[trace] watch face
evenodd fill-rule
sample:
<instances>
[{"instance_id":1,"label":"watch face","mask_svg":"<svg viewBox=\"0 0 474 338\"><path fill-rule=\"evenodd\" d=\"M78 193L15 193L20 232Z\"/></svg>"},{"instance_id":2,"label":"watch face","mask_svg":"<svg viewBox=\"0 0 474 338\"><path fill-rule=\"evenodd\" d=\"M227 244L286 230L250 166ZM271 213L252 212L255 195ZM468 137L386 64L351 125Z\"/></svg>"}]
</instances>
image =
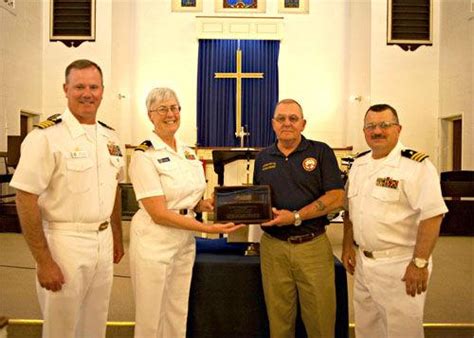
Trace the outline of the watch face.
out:
<instances>
[{"instance_id":1,"label":"watch face","mask_svg":"<svg viewBox=\"0 0 474 338\"><path fill-rule=\"evenodd\" d=\"M302 221L300 216L298 212L294 211L293 214L294 212L294 219L295 217L294 225L297 226L301 225Z\"/></svg>"},{"instance_id":2,"label":"watch face","mask_svg":"<svg viewBox=\"0 0 474 338\"><path fill-rule=\"evenodd\" d=\"M428 265L428 261L424 259L420 258L414 258L413 261L416 267L420 268L424 268Z\"/></svg>"}]
</instances>

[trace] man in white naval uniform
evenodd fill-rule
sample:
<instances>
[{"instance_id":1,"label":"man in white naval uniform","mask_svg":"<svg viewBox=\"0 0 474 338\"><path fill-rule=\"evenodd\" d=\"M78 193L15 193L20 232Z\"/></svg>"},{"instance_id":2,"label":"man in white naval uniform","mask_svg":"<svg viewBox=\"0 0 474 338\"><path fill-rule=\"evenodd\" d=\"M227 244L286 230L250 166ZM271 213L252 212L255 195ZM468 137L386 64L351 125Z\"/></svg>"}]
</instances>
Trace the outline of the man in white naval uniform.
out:
<instances>
[{"instance_id":1,"label":"man in white naval uniform","mask_svg":"<svg viewBox=\"0 0 474 338\"><path fill-rule=\"evenodd\" d=\"M363 153L355 160L349 174L346 190L348 209L344 218L344 234L342 260L345 267L354 277L354 307L356 336L362 338L413 338L424 337L423 328L423 314L425 297L432 266L431 255L438 237L443 214L448 211L442 197L438 175L427 155L406 148L398 141L401 128L396 110L389 105L380 104L369 107L364 120L364 134L371 151Z\"/></svg>"},{"instance_id":2,"label":"man in white naval uniform","mask_svg":"<svg viewBox=\"0 0 474 338\"><path fill-rule=\"evenodd\" d=\"M88 60L76 60L67 67L64 89L68 104L64 114L53 116L41 123L26 138L21 147L21 158L10 185L17 189L17 207L23 234L36 262L37 272L37 292L44 320L43 338L105 338L107 315L113 275L113 262L118 263L124 254L122 242L120 197L117 182L122 179L124 162L118 137L113 129L96 120L97 110L102 100L103 88L102 72L98 65Z\"/></svg>"}]
</instances>

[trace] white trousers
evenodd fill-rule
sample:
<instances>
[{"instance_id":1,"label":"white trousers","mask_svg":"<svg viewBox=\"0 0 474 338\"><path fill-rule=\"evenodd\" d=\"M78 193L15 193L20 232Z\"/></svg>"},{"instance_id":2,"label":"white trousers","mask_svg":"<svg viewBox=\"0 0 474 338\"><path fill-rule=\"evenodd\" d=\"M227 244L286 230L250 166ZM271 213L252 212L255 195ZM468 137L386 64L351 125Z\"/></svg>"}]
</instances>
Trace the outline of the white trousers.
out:
<instances>
[{"instance_id":1,"label":"white trousers","mask_svg":"<svg viewBox=\"0 0 474 338\"><path fill-rule=\"evenodd\" d=\"M65 278L65 283L60 291L56 292L49 291L43 288L36 282L38 297L44 320L43 329L43 338L104 338L106 333L106 325L109 302L113 278L113 241L110 227L102 232L78 232L67 230L45 230L47 241L54 260L58 263Z\"/></svg>"},{"instance_id":2,"label":"white trousers","mask_svg":"<svg viewBox=\"0 0 474 338\"><path fill-rule=\"evenodd\" d=\"M132 283L136 306L134 338L184 338L186 334L189 292L195 256L195 240L191 231L184 230L158 225L152 222L150 217L140 210L134 217L131 224L130 243L130 263Z\"/></svg>"},{"instance_id":3,"label":"white trousers","mask_svg":"<svg viewBox=\"0 0 474 338\"><path fill-rule=\"evenodd\" d=\"M399 257L374 259L366 257L358 251L356 259L356 268L354 276L354 298L355 332L357 338L423 338L423 315L426 292L412 297L406 293L405 282L401 280L411 259L411 255ZM431 276L432 265L430 259L429 272Z\"/></svg>"}]
</instances>

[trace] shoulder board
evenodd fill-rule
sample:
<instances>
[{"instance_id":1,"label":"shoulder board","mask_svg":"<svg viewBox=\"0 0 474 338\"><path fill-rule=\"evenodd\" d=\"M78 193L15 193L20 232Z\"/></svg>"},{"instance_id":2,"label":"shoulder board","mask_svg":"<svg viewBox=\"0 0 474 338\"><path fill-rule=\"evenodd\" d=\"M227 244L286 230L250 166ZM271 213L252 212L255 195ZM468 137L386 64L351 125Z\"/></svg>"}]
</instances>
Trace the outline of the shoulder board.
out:
<instances>
[{"instance_id":1,"label":"shoulder board","mask_svg":"<svg viewBox=\"0 0 474 338\"><path fill-rule=\"evenodd\" d=\"M151 142L152 141L146 140L145 141L140 144L140 145L135 148L135 151L140 151L144 152L150 148L154 147L153 146Z\"/></svg>"},{"instance_id":2,"label":"shoulder board","mask_svg":"<svg viewBox=\"0 0 474 338\"><path fill-rule=\"evenodd\" d=\"M416 150L407 149L403 149L405 150L401 150L401 155L410 159L418 162L422 162L424 160L429 157L429 156L423 153L415 151Z\"/></svg>"},{"instance_id":3,"label":"shoulder board","mask_svg":"<svg viewBox=\"0 0 474 338\"><path fill-rule=\"evenodd\" d=\"M371 150L367 150L367 151L362 152L356 155L355 158L359 158L369 153Z\"/></svg>"},{"instance_id":4,"label":"shoulder board","mask_svg":"<svg viewBox=\"0 0 474 338\"><path fill-rule=\"evenodd\" d=\"M98 121L99 124L104 127L111 130L115 130L115 129L100 121Z\"/></svg>"},{"instance_id":5,"label":"shoulder board","mask_svg":"<svg viewBox=\"0 0 474 338\"><path fill-rule=\"evenodd\" d=\"M45 129L57 124L61 122L62 121L61 116L61 114L55 114L49 117L45 120L35 125L35 127L37 127L41 129Z\"/></svg>"}]
</instances>

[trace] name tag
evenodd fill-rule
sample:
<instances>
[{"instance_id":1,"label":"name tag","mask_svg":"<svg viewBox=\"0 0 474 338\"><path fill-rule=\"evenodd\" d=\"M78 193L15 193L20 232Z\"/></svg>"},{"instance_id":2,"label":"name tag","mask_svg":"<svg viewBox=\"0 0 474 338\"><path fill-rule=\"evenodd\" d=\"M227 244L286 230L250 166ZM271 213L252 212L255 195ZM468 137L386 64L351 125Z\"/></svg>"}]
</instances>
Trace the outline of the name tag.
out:
<instances>
[{"instance_id":1,"label":"name tag","mask_svg":"<svg viewBox=\"0 0 474 338\"><path fill-rule=\"evenodd\" d=\"M71 158L87 158L88 156L88 152L86 151L74 151L72 152L71 153Z\"/></svg>"},{"instance_id":2,"label":"name tag","mask_svg":"<svg viewBox=\"0 0 474 338\"><path fill-rule=\"evenodd\" d=\"M166 158L162 158L157 160L159 162L157 163L162 163L169 162L170 160L170 158L168 157L164 157Z\"/></svg>"}]
</instances>

